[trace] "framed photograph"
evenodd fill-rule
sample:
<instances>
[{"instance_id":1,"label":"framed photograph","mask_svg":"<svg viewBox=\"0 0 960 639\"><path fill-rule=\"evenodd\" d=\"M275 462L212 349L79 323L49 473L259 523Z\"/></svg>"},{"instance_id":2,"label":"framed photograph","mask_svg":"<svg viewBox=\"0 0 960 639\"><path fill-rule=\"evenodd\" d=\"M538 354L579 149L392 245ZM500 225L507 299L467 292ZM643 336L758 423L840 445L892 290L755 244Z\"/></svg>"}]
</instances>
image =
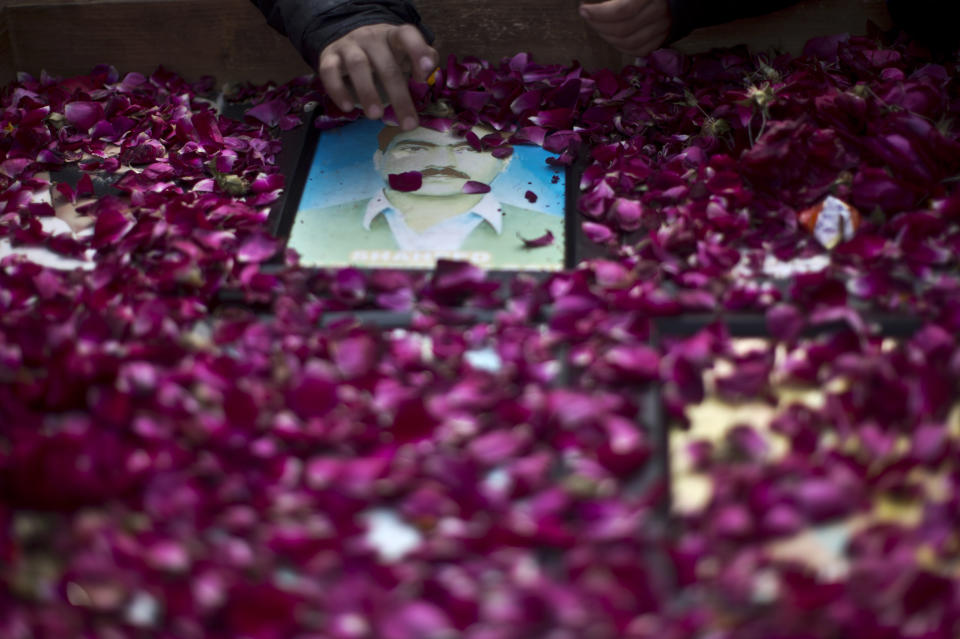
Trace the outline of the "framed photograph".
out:
<instances>
[{"instance_id":1,"label":"framed photograph","mask_svg":"<svg viewBox=\"0 0 960 639\"><path fill-rule=\"evenodd\" d=\"M0 260L9 256L17 256L45 267L62 270L92 270L95 266L94 257L97 251L92 248L85 249L82 254L69 256L50 248L51 243L84 241L92 236L96 219L90 212L99 197L108 196L121 197L122 193L113 186L120 176L116 174L98 170L84 171L75 164L68 164L54 171L44 171L36 173L33 180L39 185L30 198L33 204L49 205L50 215L38 215L37 220L44 235L46 244L40 243L14 244L9 237L0 237Z\"/></svg>"},{"instance_id":2,"label":"framed photograph","mask_svg":"<svg viewBox=\"0 0 960 639\"><path fill-rule=\"evenodd\" d=\"M482 124L471 128L475 138L421 126L408 132L378 121L362 120L323 133L308 126L284 199L272 213L271 231L299 253L302 266L324 268L342 267L432 269L439 258L466 261L492 271L557 271L574 265L579 225L574 224L578 180L573 169L547 162L553 154L536 145L479 146L477 141L496 133Z\"/></svg>"}]
</instances>

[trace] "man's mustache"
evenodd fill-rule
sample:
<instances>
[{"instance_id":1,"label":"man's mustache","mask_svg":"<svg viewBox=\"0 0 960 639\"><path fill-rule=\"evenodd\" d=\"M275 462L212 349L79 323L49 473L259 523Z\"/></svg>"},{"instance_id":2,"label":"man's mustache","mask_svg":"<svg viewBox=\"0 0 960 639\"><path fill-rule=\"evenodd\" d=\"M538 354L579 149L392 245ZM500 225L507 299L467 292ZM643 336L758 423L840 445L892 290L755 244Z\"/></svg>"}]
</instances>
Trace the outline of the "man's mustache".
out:
<instances>
[{"instance_id":1,"label":"man's mustache","mask_svg":"<svg viewBox=\"0 0 960 639\"><path fill-rule=\"evenodd\" d=\"M422 177L432 177L436 176L457 178L470 180L470 176L451 167L432 167L432 166L424 169L421 173Z\"/></svg>"}]
</instances>

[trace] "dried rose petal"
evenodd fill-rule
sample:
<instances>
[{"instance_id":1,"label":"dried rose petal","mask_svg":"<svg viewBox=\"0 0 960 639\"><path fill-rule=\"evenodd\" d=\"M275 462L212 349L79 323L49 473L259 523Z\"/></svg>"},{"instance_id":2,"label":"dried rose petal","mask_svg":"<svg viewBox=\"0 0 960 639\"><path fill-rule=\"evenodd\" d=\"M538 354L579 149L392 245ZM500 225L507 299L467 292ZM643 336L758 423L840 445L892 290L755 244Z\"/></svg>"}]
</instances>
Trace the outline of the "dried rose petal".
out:
<instances>
[{"instance_id":1,"label":"dried rose petal","mask_svg":"<svg viewBox=\"0 0 960 639\"><path fill-rule=\"evenodd\" d=\"M614 203L613 207L613 211L620 228L626 231L636 230L640 227L643 216L643 209L640 202L623 198L617 198Z\"/></svg>"},{"instance_id":2,"label":"dried rose petal","mask_svg":"<svg viewBox=\"0 0 960 639\"><path fill-rule=\"evenodd\" d=\"M525 249L529 249L538 248L551 245L554 243L554 236L551 230L547 230L545 234L539 237L531 239L526 239L518 235L518 237L523 244Z\"/></svg>"},{"instance_id":3,"label":"dried rose petal","mask_svg":"<svg viewBox=\"0 0 960 639\"><path fill-rule=\"evenodd\" d=\"M471 180L465 182L462 188L463 193L472 194L486 193L490 192L491 188L488 184L483 183Z\"/></svg>"},{"instance_id":4,"label":"dried rose petal","mask_svg":"<svg viewBox=\"0 0 960 639\"><path fill-rule=\"evenodd\" d=\"M279 242L275 239L264 234L255 234L243 241L239 247L237 253L238 260L241 262L261 262L267 260L275 254L279 247Z\"/></svg>"},{"instance_id":5,"label":"dried rose petal","mask_svg":"<svg viewBox=\"0 0 960 639\"><path fill-rule=\"evenodd\" d=\"M604 243L616 237L614 233L609 227L589 221L582 223L583 232L590 240L596 243Z\"/></svg>"},{"instance_id":6,"label":"dried rose petal","mask_svg":"<svg viewBox=\"0 0 960 639\"><path fill-rule=\"evenodd\" d=\"M85 131L90 129L105 117L103 107L99 102L81 101L67 103L64 108L64 114L68 123L80 130Z\"/></svg>"},{"instance_id":7,"label":"dried rose petal","mask_svg":"<svg viewBox=\"0 0 960 639\"><path fill-rule=\"evenodd\" d=\"M287 101L278 98L257 105L247 110L244 115L249 118L259 121L271 127L278 126L285 115L289 112L290 106Z\"/></svg>"},{"instance_id":8,"label":"dried rose petal","mask_svg":"<svg viewBox=\"0 0 960 639\"><path fill-rule=\"evenodd\" d=\"M404 192L410 192L419 190L422 186L422 174L418 171L410 171L398 174L389 174L388 179L389 187L394 190Z\"/></svg>"},{"instance_id":9,"label":"dried rose petal","mask_svg":"<svg viewBox=\"0 0 960 639\"><path fill-rule=\"evenodd\" d=\"M297 386L289 391L287 398L287 405L304 419L323 416L333 409L337 404L336 385L330 380L319 374L309 374L301 380Z\"/></svg>"},{"instance_id":10,"label":"dried rose petal","mask_svg":"<svg viewBox=\"0 0 960 639\"><path fill-rule=\"evenodd\" d=\"M121 211L115 208L107 208L96 214L96 221L94 229L94 238L93 242L96 247L104 247L115 243L132 229L135 223L131 220Z\"/></svg>"},{"instance_id":11,"label":"dried rose petal","mask_svg":"<svg viewBox=\"0 0 960 639\"><path fill-rule=\"evenodd\" d=\"M804 325L804 316L799 309L792 305L788 304L779 304L769 308L766 314L766 319L767 329L772 337L786 341L791 341L797 338Z\"/></svg>"},{"instance_id":12,"label":"dried rose petal","mask_svg":"<svg viewBox=\"0 0 960 639\"><path fill-rule=\"evenodd\" d=\"M619 346L612 349L604 356L604 360L613 367L620 374L635 380L645 381L659 378L660 354L654 349L644 345L635 346Z\"/></svg>"}]
</instances>

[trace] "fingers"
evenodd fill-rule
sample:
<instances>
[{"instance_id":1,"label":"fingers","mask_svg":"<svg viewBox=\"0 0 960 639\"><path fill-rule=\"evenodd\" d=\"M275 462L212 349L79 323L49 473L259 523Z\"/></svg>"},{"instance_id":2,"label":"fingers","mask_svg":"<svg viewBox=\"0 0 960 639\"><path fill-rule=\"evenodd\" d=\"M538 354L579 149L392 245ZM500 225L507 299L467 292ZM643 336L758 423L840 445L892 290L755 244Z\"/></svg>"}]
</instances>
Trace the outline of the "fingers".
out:
<instances>
[{"instance_id":1,"label":"fingers","mask_svg":"<svg viewBox=\"0 0 960 639\"><path fill-rule=\"evenodd\" d=\"M618 49L631 55L643 56L661 46L666 40L669 34L671 22L667 0L608 0L600 4L582 5L580 11L585 20L597 33L600 37Z\"/></svg>"},{"instance_id":2,"label":"fingers","mask_svg":"<svg viewBox=\"0 0 960 639\"><path fill-rule=\"evenodd\" d=\"M601 36L607 36L615 38L625 38L655 21L657 17L654 12L645 7L640 12L622 20L607 22L595 22L591 20L587 20L588 24Z\"/></svg>"},{"instance_id":3,"label":"fingers","mask_svg":"<svg viewBox=\"0 0 960 639\"><path fill-rule=\"evenodd\" d=\"M408 129L417 126L417 115L408 87L405 66L410 68L415 79L424 82L436 66L437 52L427 44L419 30L412 25L393 25L380 24L360 27L327 46L321 54L318 66L319 76L330 97L344 112L352 109L355 95L367 117L373 119L381 118L385 110L377 88L378 80L394 108L401 126Z\"/></svg>"},{"instance_id":4,"label":"fingers","mask_svg":"<svg viewBox=\"0 0 960 639\"><path fill-rule=\"evenodd\" d=\"M375 86L367 54L358 46L349 41L344 42L338 41L322 51L318 67L318 74L328 94L341 110L347 112L352 110L358 101L366 116L372 118L379 118L383 111Z\"/></svg>"},{"instance_id":5,"label":"fingers","mask_svg":"<svg viewBox=\"0 0 960 639\"><path fill-rule=\"evenodd\" d=\"M349 89L343 79L341 61L340 56L335 53L325 53L321 55L318 72L322 83L331 99L335 102L342 111L347 112L352 111L354 104L354 100Z\"/></svg>"},{"instance_id":6,"label":"fingers","mask_svg":"<svg viewBox=\"0 0 960 639\"><path fill-rule=\"evenodd\" d=\"M344 52L340 55L343 67L366 117L373 119L379 119L383 113L383 107L375 83L368 51L354 44L345 48Z\"/></svg>"},{"instance_id":7,"label":"fingers","mask_svg":"<svg viewBox=\"0 0 960 639\"><path fill-rule=\"evenodd\" d=\"M662 29L655 26L650 26L642 29L634 33L627 37L613 37L600 34L603 39L619 50L630 55L637 56L644 56L660 47L666 41L669 31L665 28Z\"/></svg>"},{"instance_id":8,"label":"fingers","mask_svg":"<svg viewBox=\"0 0 960 639\"><path fill-rule=\"evenodd\" d=\"M408 130L417 126L416 110L410 95L406 78L393 52L385 42L376 42L371 44L367 52L379 79L387 94L402 128Z\"/></svg>"},{"instance_id":9,"label":"fingers","mask_svg":"<svg viewBox=\"0 0 960 639\"><path fill-rule=\"evenodd\" d=\"M438 54L435 49L426 43L419 29L411 25L404 25L391 31L389 40L394 54L400 59L409 60L414 79L420 82L425 82L437 65Z\"/></svg>"},{"instance_id":10,"label":"fingers","mask_svg":"<svg viewBox=\"0 0 960 639\"><path fill-rule=\"evenodd\" d=\"M649 0L608 0L604 2L593 4L581 4L580 13L583 18L594 23L616 23L631 19L654 3Z\"/></svg>"}]
</instances>

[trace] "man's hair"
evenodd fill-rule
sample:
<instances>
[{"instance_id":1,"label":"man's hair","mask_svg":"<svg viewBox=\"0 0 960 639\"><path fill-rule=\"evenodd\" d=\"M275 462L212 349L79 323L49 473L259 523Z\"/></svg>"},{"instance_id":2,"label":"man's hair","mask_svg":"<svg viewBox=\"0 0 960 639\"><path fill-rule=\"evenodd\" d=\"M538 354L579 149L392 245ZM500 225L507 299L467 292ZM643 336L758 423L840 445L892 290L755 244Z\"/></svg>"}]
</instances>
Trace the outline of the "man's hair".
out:
<instances>
[{"instance_id":1,"label":"man's hair","mask_svg":"<svg viewBox=\"0 0 960 639\"><path fill-rule=\"evenodd\" d=\"M379 132L377 137L379 150L385 152L395 137L406 132L398 126L386 125ZM497 133L493 128L486 124L479 123L470 128L481 128L493 133Z\"/></svg>"}]
</instances>

